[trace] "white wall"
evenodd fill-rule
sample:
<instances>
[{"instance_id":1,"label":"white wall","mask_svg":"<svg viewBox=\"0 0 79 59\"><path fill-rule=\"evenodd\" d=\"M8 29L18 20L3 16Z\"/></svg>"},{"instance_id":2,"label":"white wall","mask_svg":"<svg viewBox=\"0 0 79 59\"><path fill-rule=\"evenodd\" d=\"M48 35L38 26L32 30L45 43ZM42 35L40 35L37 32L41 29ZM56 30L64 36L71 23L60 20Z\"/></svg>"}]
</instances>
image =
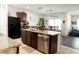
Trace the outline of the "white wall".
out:
<instances>
[{"instance_id":1,"label":"white wall","mask_svg":"<svg viewBox=\"0 0 79 59\"><path fill-rule=\"evenodd\" d=\"M7 17L8 13L8 9L6 4L1 4L0 7L0 33L5 34L3 35L8 35L8 30L7 25L8 27L8 21Z\"/></svg>"},{"instance_id":2,"label":"white wall","mask_svg":"<svg viewBox=\"0 0 79 59\"><path fill-rule=\"evenodd\" d=\"M29 26L36 26L39 20L39 18L38 14L34 14L34 13L28 11L27 14L27 21L29 22Z\"/></svg>"},{"instance_id":3,"label":"white wall","mask_svg":"<svg viewBox=\"0 0 79 59\"><path fill-rule=\"evenodd\" d=\"M61 34L62 36L66 36L70 34L69 33L71 30L71 15L68 13L64 14L64 15L62 19L64 19L62 21ZM62 22L65 21L65 23Z\"/></svg>"},{"instance_id":4,"label":"white wall","mask_svg":"<svg viewBox=\"0 0 79 59\"><path fill-rule=\"evenodd\" d=\"M23 11L27 13L27 21L28 21L30 26L36 26L37 23L39 18L38 14L36 14L27 10L18 8L17 7L9 6L8 10L9 8L9 16L12 16L17 17L16 12L20 12Z\"/></svg>"}]
</instances>

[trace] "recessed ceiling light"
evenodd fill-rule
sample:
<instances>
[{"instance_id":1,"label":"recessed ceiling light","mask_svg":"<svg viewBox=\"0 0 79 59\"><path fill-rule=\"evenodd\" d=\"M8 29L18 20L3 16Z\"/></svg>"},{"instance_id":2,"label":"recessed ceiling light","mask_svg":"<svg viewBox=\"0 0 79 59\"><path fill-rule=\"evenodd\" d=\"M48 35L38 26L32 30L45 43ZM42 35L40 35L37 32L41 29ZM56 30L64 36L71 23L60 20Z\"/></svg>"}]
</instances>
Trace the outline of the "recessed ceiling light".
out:
<instances>
[{"instance_id":1,"label":"recessed ceiling light","mask_svg":"<svg viewBox=\"0 0 79 59\"><path fill-rule=\"evenodd\" d=\"M49 9L49 12L52 12L52 9Z\"/></svg>"},{"instance_id":2,"label":"recessed ceiling light","mask_svg":"<svg viewBox=\"0 0 79 59\"><path fill-rule=\"evenodd\" d=\"M26 8L29 9L31 7L27 6Z\"/></svg>"},{"instance_id":3,"label":"recessed ceiling light","mask_svg":"<svg viewBox=\"0 0 79 59\"><path fill-rule=\"evenodd\" d=\"M38 7L38 9L42 9L42 7Z\"/></svg>"},{"instance_id":4,"label":"recessed ceiling light","mask_svg":"<svg viewBox=\"0 0 79 59\"><path fill-rule=\"evenodd\" d=\"M49 10L45 10L46 14L48 11Z\"/></svg>"}]
</instances>

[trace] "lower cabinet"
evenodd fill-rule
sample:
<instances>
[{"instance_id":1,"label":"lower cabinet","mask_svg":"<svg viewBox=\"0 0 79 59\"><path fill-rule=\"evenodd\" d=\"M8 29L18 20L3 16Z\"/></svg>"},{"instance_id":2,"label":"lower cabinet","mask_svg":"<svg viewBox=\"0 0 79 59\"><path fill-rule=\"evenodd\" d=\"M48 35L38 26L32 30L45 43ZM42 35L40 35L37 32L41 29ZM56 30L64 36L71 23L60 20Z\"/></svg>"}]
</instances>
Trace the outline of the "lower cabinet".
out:
<instances>
[{"instance_id":1,"label":"lower cabinet","mask_svg":"<svg viewBox=\"0 0 79 59\"><path fill-rule=\"evenodd\" d=\"M26 39L25 41L26 37L25 39L26 33L25 35L26 32L25 31L21 31L21 35L22 39L21 39L24 44L26 44Z\"/></svg>"},{"instance_id":2,"label":"lower cabinet","mask_svg":"<svg viewBox=\"0 0 79 59\"><path fill-rule=\"evenodd\" d=\"M22 39L23 43L28 45L36 49L37 49L37 40L38 36L37 33L32 32L28 31L23 31L21 32L22 36Z\"/></svg>"},{"instance_id":3,"label":"lower cabinet","mask_svg":"<svg viewBox=\"0 0 79 59\"><path fill-rule=\"evenodd\" d=\"M53 35L55 36L51 36L50 35L49 40L50 38L49 43L50 41L49 46L49 52L50 54L55 53L57 52L58 40L58 35Z\"/></svg>"},{"instance_id":4,"label":"lower cabinet","mask_svg":"<svg viewBox=\"0 0 79 59\"><path fill-rule=\"evenodd\" d=\"M31 39L32 41L31 36L31 32L26 31L25 33L25 37L24 41L25 39L25 44L29 45L30 47L31 45Z\"/></svg>"},{"instance_id":5,"label":"lower cabinet","mask_svg":"<svg viewBox=\"0 0 79 59\"><path fill-rule=\"evenodd\" d=\"M57 51L57 45L58 39L58 35L50 36L49 34L49 38L45 39L44 39L39 36L38 37L38 33L27 31L23 31L25 30L21 31L21 35L23 43L32 47L33 48L34 48L44 53L49 53L50 54L58 52Z\"/></svg>"},{"instance_id":6,"label":"lower cabinet","mask_svg":"<svg viewBox=\"0 0 79 59\"><path fill-rule=\"evenodd\" d=\"M37 49L38 43L37 44L38 38L38 34L33 32L31 32L31 47L35 48L36 49Z\"/></svg>"}]
</instances>

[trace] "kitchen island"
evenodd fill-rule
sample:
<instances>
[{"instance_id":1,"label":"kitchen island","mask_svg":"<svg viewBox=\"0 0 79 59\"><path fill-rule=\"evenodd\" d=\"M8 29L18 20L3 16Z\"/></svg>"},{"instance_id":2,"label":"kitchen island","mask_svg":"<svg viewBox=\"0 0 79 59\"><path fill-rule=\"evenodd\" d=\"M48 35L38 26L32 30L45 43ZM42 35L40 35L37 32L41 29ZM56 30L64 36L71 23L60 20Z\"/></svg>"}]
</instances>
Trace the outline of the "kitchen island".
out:
<instances>
[{"instance_id":1,"label":"kitchen island","mask_svg":"<svg viewBox=\"0 0 79 59\"><path fill-rule=\"evenodd\" d=\"M56 53L57 52L57 47L58 47L58 35L60 32L56 32L56 31L49 31L49 30L33 30L33 29L21 29L21 36L22 36L22 40L24 44L31 46L33 48L37 50L38 50L44 53L48 53L48 54ZM44 37L45 40L42 41L41 39L39 39L39 35L46 36ZM47 39L45 39L46 37L48 37ZM46 41L46 40L48 40ZM46 47L44 48L44 47ZM45 41L45 42L44 42ZM44 51L45 50L45 51ZM46 52L45 52L46 51Z\"/></svg>"}]
</instances>

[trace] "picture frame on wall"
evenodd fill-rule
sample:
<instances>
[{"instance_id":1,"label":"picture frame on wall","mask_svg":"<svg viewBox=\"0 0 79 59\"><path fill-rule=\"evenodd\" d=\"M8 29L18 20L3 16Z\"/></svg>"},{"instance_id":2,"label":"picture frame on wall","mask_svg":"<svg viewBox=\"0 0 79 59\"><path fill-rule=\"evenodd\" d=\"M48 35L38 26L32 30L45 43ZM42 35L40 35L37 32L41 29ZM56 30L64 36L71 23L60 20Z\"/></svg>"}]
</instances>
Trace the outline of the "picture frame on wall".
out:
<instances>
[{"instance_id":1,"label":"picture frame on wall","mask_svg":"<svg viewBox=\"0 0 79 59\"><path fill-rule=\"evenodd\" d=\"M76 24L76 21L73 21L70 23L75 24Z\"/></svg>"},{"instance_id":2,"label":"picture frame on wall","mask_svg":"<svg viewBox=\"0 0 79 59\"><path fill-rule=\"evenodd\" d=\"M63 23L65 23L65 20L63 20Z\"/></svg>"}]
</instances>

